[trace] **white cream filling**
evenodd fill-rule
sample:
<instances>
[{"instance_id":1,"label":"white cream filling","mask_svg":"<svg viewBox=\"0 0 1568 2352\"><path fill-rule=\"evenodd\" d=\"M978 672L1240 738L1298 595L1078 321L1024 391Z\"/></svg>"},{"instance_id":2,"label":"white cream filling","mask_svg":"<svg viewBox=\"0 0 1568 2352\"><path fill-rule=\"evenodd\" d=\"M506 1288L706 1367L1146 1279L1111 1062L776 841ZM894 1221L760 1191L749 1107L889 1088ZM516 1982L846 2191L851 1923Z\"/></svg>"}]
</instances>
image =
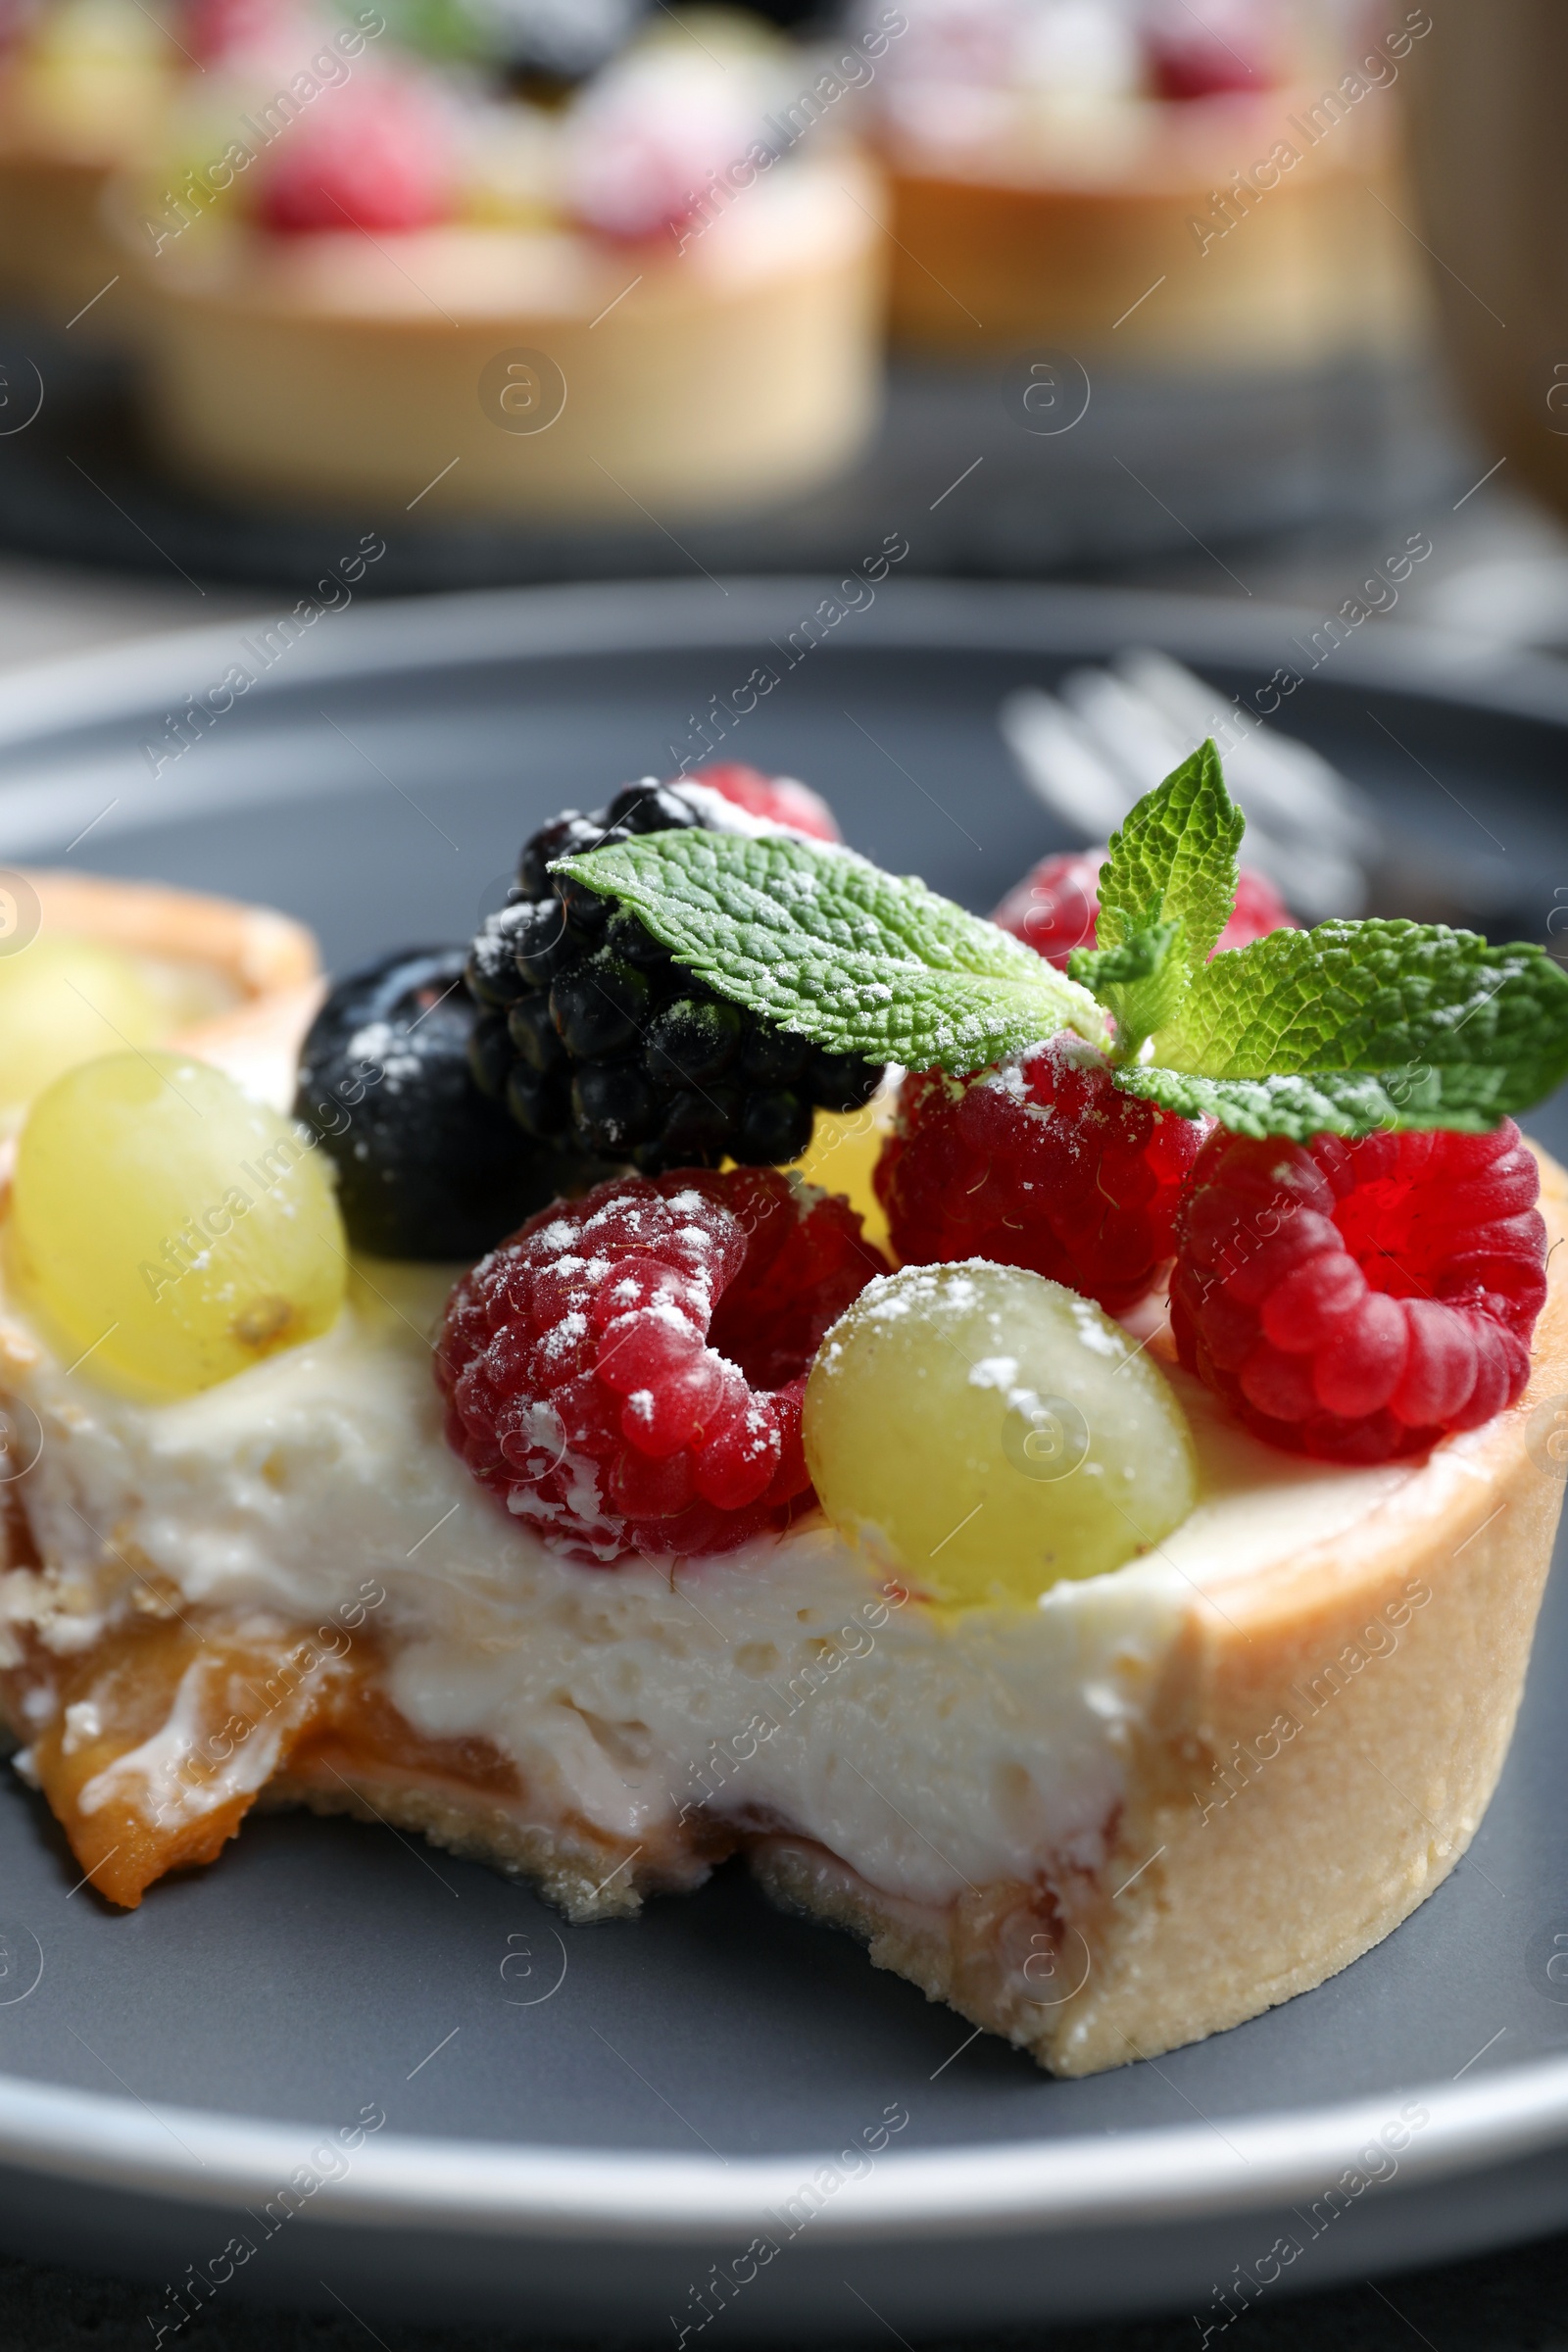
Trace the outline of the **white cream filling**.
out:
<instances>
[{"instance_id":1,"label":"white cream filling","mask_svg":"<svg viewBox=\"0 0 1568 2352\"><path fill-rule=\"evenodd\" d=\"M1178 1373L1200 1454L1203 1500L1155 1553L1104 1577L1058 1584L1033 1606L941 1614L903 1594L820 1520L729 1558L599 1570L556 1558L473 1481L445 1444L426 1342L447 1289L443 1271L376 1266L356 1278L350 1304L331 1334L172 1405L129 1401L63 1370L12 1310L0 1325L10 1386L37 1413L44 1440L24 1491L50 1583L22 1570L0 1581L0 1625L30 1623L62 1653L86 1647L138 1578L168 1578L190 1605L267 1613L295 1626L368 1622L389 1642L389 1695L420 1733L485 1736L518 1764L534 1819L571 1813L634 1844L652 1842L697 1806L755 1825L775 1823L819 1840L884 1891L933 1901L1067 1861L1094 1868L1124 1785L1125 1758L1152 1683L1192 1601L1344 1531L1407 1489L1411 1507L1464 1469L1448 1448L1427 1468L1336 1469L1277 1454L1248 1436ZM207 1802L258 1784L259 1742L202 1787ZM160 1779L192 1727L172 1719L143 1759Z\"/></svg>"}]
</instances>

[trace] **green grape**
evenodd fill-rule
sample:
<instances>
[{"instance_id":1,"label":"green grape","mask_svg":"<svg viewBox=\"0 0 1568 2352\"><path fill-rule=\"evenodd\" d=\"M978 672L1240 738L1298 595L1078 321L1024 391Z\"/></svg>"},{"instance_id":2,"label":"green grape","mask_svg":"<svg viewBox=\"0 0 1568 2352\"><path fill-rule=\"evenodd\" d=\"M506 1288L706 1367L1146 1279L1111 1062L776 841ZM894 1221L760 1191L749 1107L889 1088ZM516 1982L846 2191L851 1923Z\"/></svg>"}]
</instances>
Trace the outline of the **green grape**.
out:
<instances>
[{"instance_id":1,"label":"green grape","mask_svg":"<svg viewBox=\"0 0 1568 2352\"><path fill-rule=\"evenodd\" d=\"M82 1374L135 1394L171 1397L205 1389L332 1326L344 1299L347 1272L345 1236L325 1160L287 1120L250 1099L221 1071L182 1056L155 1053L113 1054L67 1073L38 1099L20 1137L7 1254L12 1281L68 1361L90 1354Z\"/></svg>"},{"instance_id":2,"label":"green grape","mask_svg":"<svg viewBox=\"0 0 1568 2352\"><path fill-rule=\"evenodd\" d=\"M1197 1498L1196 1459L1183 1410L1160 1371L1097 1304L1033 1272L978 1261L906 1269L872 1283L825 1337L808 1379L804 1411L805 1453L822 1506L836 1526L936 1602L1031 1602L1057 1581L1105 1573L1154 1545L1189 1514Z\"/></svg>"},{"instance_id":3,"label":"green grape","mask_svg":"<svg viewBox=\"0 0 1568 2352\"><path fill-rule=\"evenodd\" d=\"M0 1105L21 1106L67 1070L125 1045L138 1047L151 1043L166 1024L163 1004L132 958L116 949L87 939L61 934L37 938L14 955L0 956Z\"/></svg>"}]
</instances>

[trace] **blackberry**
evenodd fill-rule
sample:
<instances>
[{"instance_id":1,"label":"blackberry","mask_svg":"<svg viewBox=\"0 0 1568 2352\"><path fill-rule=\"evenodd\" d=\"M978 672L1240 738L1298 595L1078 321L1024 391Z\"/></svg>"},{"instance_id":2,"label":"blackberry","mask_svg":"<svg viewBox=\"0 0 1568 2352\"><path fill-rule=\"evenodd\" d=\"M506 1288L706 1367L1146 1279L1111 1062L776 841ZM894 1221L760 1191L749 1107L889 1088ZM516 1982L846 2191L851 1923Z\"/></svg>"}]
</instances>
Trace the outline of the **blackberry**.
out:
<instances>
[{"instance_id":1,"label":"blackberry","mask_svg":"<svg viewBox=\"0 0 1568 2352\"><path fill-rule=\"evenodd\" d=\"M677 1088L701 1086L721 1078L738 1058L744 1034L744 1014L731 1003L685 994L665 1001L645 1028L644 1060L656 1083Z\"/></svg>"},{"instance_id":2,"label":"blackberry","mask_svg":"<svg viewBox=\"0 0 1568 2352\"><path fill-rule=\"evenodd\" d=\"M559 1194L594 1183L604 1170L575 1168L558 1149L530 1145L512 1118L475 1084L470 1064L472 1034L482 1023L463 984L466 956L461 948L403 949L338 981L312 1025L302 1050L294 1113L310 1127L336 1167L341 1209L351 1244L372 1254L409 1259L473 1260ZM508 1061L497 1057L498 1080L504 1085Z\"/></svg>"},{"instance_id":3,"label":"blackberry","mask_svg":"<svg viewBox=\"0 0 1568 2352\"><path fill-rule=\"evenodd\" d=\"M831 1056L721 998L677 963L633 913L548 869L554 859L648 833L707 825L721 770L705 796L649 777L623 787L600 812L564 811L537 830L523 847L510 904L488 919L469 951L466 980L479 1010L468 1055L474 1081L538 1144L630 1163L647 1174L733 1159L746 1164L784 1164L800 1155L809 1141L815 1107L847 1110L867 1102L882 1078L881 1068L852 1055Z\"/></svg>"}]
</instances>

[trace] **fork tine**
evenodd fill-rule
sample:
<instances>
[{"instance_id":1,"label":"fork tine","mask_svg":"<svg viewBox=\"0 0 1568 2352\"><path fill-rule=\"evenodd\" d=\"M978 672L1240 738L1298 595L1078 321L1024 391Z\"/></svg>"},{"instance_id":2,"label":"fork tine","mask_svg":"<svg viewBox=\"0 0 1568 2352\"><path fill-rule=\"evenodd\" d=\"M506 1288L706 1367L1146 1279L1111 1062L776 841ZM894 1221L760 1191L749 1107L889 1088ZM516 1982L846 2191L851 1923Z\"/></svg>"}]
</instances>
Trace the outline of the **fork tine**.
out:
<instances>
[{"instance_id":1,"label":"fork tine","mask_svg":"<svg viewBox=\"0 0 1568 2352\"><path fill-rule=\"evenodd\" d=\"M1355 914L1368 903L1366 872L1345 834L1354 828L1333 804L1323 779L1339 784L1334 770L1303 747L1299 773L1285 760L1286 777L1255 756L1259 730L1225 758L1228 780L1249 823L1247 858L1309 919ZM1154 782L1198 747L1215 720L1200 681L1170 663L1174 686L1161 657L1133 657L1135 684L1119 672L1079 671L1063 683L1081 714L1111 734L1115 747L1143 746L1145 759L1156 762ZM1152 664L1155 678L1185 710L1192 723L1179 727L1162 706L1140 690ZM1278 745L1289 754L1299 747Z\"/></svg>"},{"instance_id":2,"label":"fork tine","mask_svg":"<svg viewBox=\"0 0 1568 2352\"><path fill-rule=\"evenodd\" d=\"M1116 672L1133 691L1143 694L1196 742L1217 733L1230 743L1223 756L1227 777L1237 798L1251 809L1254 822L1266 813L1284 830L1328 842L1360 858L1378 855L1382 832L1368 800L1323 758L1308 747L1270 729L1250 713L1245 733L1238 730L1235 709L1194 673L1162 653L1140 649L1123 654L1115 663Z\"/></svg>"},{"instance_id":3,"label":"fork tine","mask_svg":"<svg viewBox=\"0 0 1568 2352\"><path fill-rule=\"evenodd\" d=\"M1084 727L1062 704L1041 690L1023 687L1004 697L998 714L998 726L1029 788L1048 808L1089 844L1103 843L1125 812L1131 799L1121 773L1109 766Z\"/></svg>"},{"instance_id":4,"label":"fork tine","mask_svg":"<svg viewBox=\"0 0 1568 2352\"><path fill-rule=\"evenodd\" d=\"M1135 693L1110 670L1087 666L1070 671L1060 683L1060 697L1090 732L1098 748L1121 773L1127 786L1129 803L1154 787L1195 748L1153 703Z\"/></svg>"},{"instance_id":5,"label":"fork tine","mask_svg":"<svg viewBox=\"0 0 1568 2352\"><path fill-rule=\"evenodd\" d=\"M999 728L1035 796L1088 844L1106 840L1136 801L1194 749L1200 736L1186 740L1124 682L1105 671L1087 667L1071 673L1062 683L1075 708L1034 688L1019 689L1004 699L998 715ZM1366 879L1357 863L1322 838L1284 837L1272 829L1264 812L1252 809L1246 856L1307 919L1355 913L1366 904Z\"/></svg>"}]
</instances>

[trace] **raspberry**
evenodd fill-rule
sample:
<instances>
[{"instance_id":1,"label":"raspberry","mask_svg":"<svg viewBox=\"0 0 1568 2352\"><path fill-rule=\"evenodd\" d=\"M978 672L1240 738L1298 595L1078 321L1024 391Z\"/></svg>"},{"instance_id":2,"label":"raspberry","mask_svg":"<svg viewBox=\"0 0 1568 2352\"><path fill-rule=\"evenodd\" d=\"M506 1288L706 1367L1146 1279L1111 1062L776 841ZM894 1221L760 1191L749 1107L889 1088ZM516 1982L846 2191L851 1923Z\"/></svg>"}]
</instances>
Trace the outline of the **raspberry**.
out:
<instances>
[{"instance_id":1,"label":"raspberry","mask_svg":"<svg viewBox=\"0 0 1568 2352\"><path fill-rule=\"evenodd\" d=\"M1095 946L1099 906L1098 875L1109 853L1105 848L1053 854L1040 860L1008 892L991 918L1002 928L1028 945L1056 968L1064 969L1072 949Z\"/></svg>"},{"instance_id":2,"label":"raspberry","mask_svg":"<svg viewBox=\"0 0 1568 2352\"><path fill-rule=\"evenodd\" d=\"M281 42L292 32L301 46L309 37L309 28L302 21L303 13L287 0L192 0L184 14L180 36L183 47L202 67L275 54Z\"/></svg>"},{"instance_id":3,"label":"raspberry","mask_svg":"<svg viewBox=\"0 0 1568 2352\"><path fill-rule=\"evenodd\" d=\"M258 218L271 231L292 233L359 229L371 233L415 230L444 220L450 214L453 168L447 126L436 104L416 83L384 79L352 83L331 94L326 105L289 125L289 134L267 159L258 198Z\"/></svg>"},{"instance_id":4,"label":"raspberry","mask_svg":"<svg viewBox=\"0 0 1568 2352\"><path fill-rule=\"evenodd\" d=\"M1120 1311L1146 1295L1174 1250L1173 1227L1179 1194L1200 1147L1202 1128L1116 1090L1108 1065L1091 1047L1063 1034L1013 1061L959 1080L935 1071L907 1077L901 1092L897 1128L884 1148L873 1178L897 1252L906 1264L948 1263L975 1257L1032 1269Z\"/></svg>"},{"instance_id":5,"label":"raspberry","mask_svg":"<svg viewBox=\"0 0 1568 2352\"><path fill-rule=\"evenodd\" d=\"M1277 11L1259 5L1259 0L1208 0L1202 18L1190 10L1180 17L1170 10L1146 28L1145 41L1152 96L1165 100L1184 101L1240 93L1260 94L1279 78Z\"/></svg>"},{"instance_id":6,"label":"raspberry","mask_svg":"<svg viewBox=\"0 0 1568 2352\"><path fill-rule=\"evenodd\" d=\"M560 1554L608 1564L632 1554L664 1556L721 1552L784 1526L812 1499L799 1433L806 1377L823 1334L887 1261L861 1238L859 1217L846 1202L765 1169L616 1179L535 1217L455 1288L436 1353L437 1381L449 1403L448 1439L471 1472Z\"/></svg>"},{"instance_id":7,"label":"raspberry","mask_svg":"<svg viewBox=\"0 0 1568 2352\"><path fill-rule=\"evenodd\" d=\"M1242 948L1282 928L1298 928L1284 900L1262 874L1245 867L1240 870L1232 910L1213 953Z\"/></svg>"},{"instance_id":8,"label":"raspberry","mask_svg":"<svg viewBox=\"0 0 1568 2352\"><path fill-rule=\"evenodd\" d=\"M1026 943L1057 969L1065 969L1070 952L1078 946L1095 946L1099 907L1098 875L1109 852L1095 850L1054 854L1039 861L1006 895L993 917L1000 927ZM1295 926L1293 917L1271 884L1255 871L1244 868L1240 875L1234 908L1214 951L1238 949L1278 929Z\"/></svg>"},{"instance_id":9,"label":"raspberry","mask_svg":"<svg viewBox=\"0 0 1568 2352\"><path fill-rule=\"evenodd\" d=\"M1445 1433L1476 1427L1517 1400L1529 1378L1531 1334L1545 1294L1544 1226L1537 1210L1538 1167L1511 1120L1485 1136L1444 1131L1375 1135L1353 1144L1321 1135L1308 1146L1212 1133L1200 1156L1178 1223L1178 1255L1171 1290L1173 1327L1182 1360L1259 1435L1282 1447L1339 1461L1373 1462L1426 1450Z\"/></svg>"},{"instance_id":10,"label":"raspberry","mask_svg":"<svg viewBox=\"0 0 1568 2352\"><path fill-rule=\"evenodd\" d=\"M710 788L746 812L827 842L838 843L843 837L829 805L816 792L793 777L772 777L742 762L720 762L693 771L687 781Z\"/></svg>"}]
</instances>

